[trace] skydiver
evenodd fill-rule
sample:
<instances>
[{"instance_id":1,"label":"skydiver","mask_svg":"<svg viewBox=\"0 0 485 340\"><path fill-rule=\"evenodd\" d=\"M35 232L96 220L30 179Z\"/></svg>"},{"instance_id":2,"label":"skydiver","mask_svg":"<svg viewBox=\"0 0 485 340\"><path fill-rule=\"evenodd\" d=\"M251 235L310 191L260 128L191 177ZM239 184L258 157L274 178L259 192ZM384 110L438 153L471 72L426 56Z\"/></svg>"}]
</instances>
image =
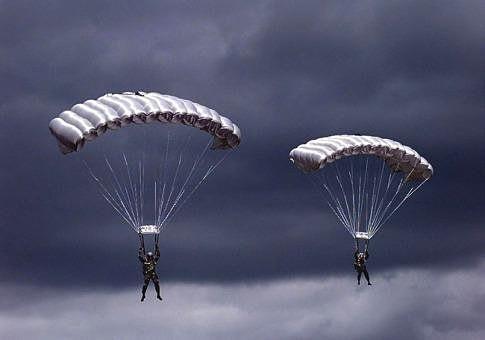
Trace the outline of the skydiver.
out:
<instances>
[{"instance_id":1,"label":"skydiver","mask_svg":"<svg viewBox=\"0 0 485 340\"><path fill-rule=\"evenodd\" d=\"M366 263L369 257L369 254L367 248L367 244L364 252L359 251L358 246L356 246L356 249L354 253L354 269L358 272L357 277L358 285L360 285L360 282L362 273L364 273L364 275L367 281L368 285L372 285L369 278L369 274L366 268Z\"/></svg>"},{"instance_id":2,"label":"skydiver","mask_svg":"<svg viewBox=\"0 0 485 340\"><path fill-rule=\"evenodd\" d=\"M145 248L143 240L143 236L140 234L141 245L140 246L138 256L140 261L143 265L144 284L142 290L142 294L141 301L143 302L145 298L145 294L149 284L150 280L153 282L157 295L158 300L162 300L160 293L159 279L156 270L156 266L158 261L160 257L160 252L158 243L158 239L155 246L155 255L150 251L145 253Z\"/></svg>"}]
</instances>

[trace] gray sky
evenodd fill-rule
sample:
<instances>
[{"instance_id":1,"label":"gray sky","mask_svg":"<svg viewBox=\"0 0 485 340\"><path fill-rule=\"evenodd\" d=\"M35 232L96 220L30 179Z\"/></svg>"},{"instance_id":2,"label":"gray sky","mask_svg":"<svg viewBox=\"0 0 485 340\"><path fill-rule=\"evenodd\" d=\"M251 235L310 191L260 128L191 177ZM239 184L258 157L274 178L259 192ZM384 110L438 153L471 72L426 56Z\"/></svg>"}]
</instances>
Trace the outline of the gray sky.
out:
<instances>
[{"instance_id":1,"label":"gray sky","mask_svg":"<svg viewBox=\"0 0 485 340\"><path fill-rule=\"evenodd\" d=\"M125 329L149 336L139 315L148 312L158 316L170 330L169 338L186 339L198 334L203 338L271 338L271 334L284 334L276 338L357 338L348 328L357 315L380 309L371 329L363 328L363 337L386 338L395 331L403 338L482 338L484 292L470 287L483 279L483 260L485 187L484 106L485 5L479 1L243 1L150 1L133 3L126 1L0 1L0 118L0 151L2 155L0 207L0 296L0 326L0 337L23 338L35 333L41 338L130 337ZM242 130L243 140L162 235L160 269L166 304L137 304L140 275L136 256L137 238L97 194L82 164L83 156L95 163L123 146L129 154L137 151L144 137L139 128L101 138L78 155L61 156L47 128L49 120L75 103L107 93L141 89L175 95L202 103L230 117ZM356 289L351 264L352 242L305 176L288 162L288 151L312 138L341 133L362 133L395 139L415 148L434 166L436 175L413 196L374 239L369 267L375 286ZM110 329L95 320L102 314L112 320ZM20 314L26 317L29 325L15 326ZM185 322L169 322L171 310ZM67 326L52 334L51 326L61 322ZM277 333L277 324L288 324Z\"/></svg>"}]
</instances>

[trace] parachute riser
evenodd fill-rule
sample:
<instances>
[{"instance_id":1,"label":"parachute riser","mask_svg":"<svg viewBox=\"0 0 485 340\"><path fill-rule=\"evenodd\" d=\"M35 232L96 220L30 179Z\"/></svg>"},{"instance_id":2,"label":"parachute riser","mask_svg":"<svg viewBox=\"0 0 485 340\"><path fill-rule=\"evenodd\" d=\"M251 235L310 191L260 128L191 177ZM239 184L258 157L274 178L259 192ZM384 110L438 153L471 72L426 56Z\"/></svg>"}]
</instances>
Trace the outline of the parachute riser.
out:
<instances>
[{"instance_id":1,"label":"parachute riser","mask_svg":"<svg viewBox=\"0 0 485 340\"><path fill-rule=\"evenodd\" d=\"M159 244L159 239L160 229L158 226L152 225L144 225L139 227L138 233L140 241L140 246L141 244L142 249L145 249L145 239L146 237L150 237L150 235L153 235L153 238L154 248L157 248Z\"/></svg>"},{"instance_id":2,"label":"parachute riser","mask_svg":"<svg viewBox=\"0 0 485 340\"><path fill-rule=\"evenodd\" d=\"M364 246L364 251L367 251L369 246L370 240L369 234L361 232L356 234L354 238L355 249L356 251L360 251L361 247L360 246L362 243Z\"/></svg>"}]
</instances>

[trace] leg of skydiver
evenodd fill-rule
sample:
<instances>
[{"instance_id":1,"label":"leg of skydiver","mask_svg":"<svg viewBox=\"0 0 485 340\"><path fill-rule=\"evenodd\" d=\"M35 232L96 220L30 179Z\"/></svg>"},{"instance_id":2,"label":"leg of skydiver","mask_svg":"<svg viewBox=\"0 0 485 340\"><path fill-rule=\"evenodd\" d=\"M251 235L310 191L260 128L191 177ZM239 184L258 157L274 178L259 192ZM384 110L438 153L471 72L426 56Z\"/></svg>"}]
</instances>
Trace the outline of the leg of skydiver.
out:
<instances>
[{"instance_id":1,"label":"leg of skydiver","mask_svg":"<svg viewBox=\"0 0 485 340\"><path fill-rule=\"evenodd\" d=\"M362 275L362 271L360 269L357 271L358 273L357 277L358 281L358 285L360 285L361 275Z\"/></svg>"},{"instance_id":2,"label":"leg of skydiver","mask_svg":"<svg viewBox=\"0 0 485 340\"><path fill-rule=\"evenodd\" d=\"M368 285L371 285L368 272L366 268L363 269L364 275L368 283Z\"/></svg>"},{"instance_id":3,"label":"leg of skydiver","mask_svg":"<svg viewBox=\"0 0 485 340\"><path fill-rule=\"evenodd\" d=\"M142 290L142 294L141 301L144 301L145 297L145 294L147 290L150 280L150 278L146 278L145 276L144 283Z\"/></svg>"},{"instance_id":4,"label":"leg of skydiver","mask_svg":"<svg viewBox=\"0 0 485 340\"><path fill-rule=\"evenodd\" d=\"M160 294L160 289L158 276L156 275L155 274L152 278L152 280L154 284L157 295L157 299L162 300L162 298Z\"/></svg>"}]
</instances>

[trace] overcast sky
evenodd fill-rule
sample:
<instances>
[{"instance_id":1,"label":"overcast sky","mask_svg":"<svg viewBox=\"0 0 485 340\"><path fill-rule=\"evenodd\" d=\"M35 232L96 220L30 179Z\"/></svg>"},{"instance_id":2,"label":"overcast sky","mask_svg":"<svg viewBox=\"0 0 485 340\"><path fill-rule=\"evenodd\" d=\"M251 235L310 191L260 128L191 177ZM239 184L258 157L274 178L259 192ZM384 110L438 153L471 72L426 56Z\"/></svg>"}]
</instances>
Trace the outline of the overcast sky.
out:
<instances>
[{"instance_id":1,"label":"overcast sky","mask_svg":"<svg viewBox=\"0 0 485 340\"><path fill-rule=\"evenodd\" d=\"M389 339L472 339L485 338L484 246L485 166L485 6L483 1L92 1L5 1L0 1L0 152L3 158L0 170L0 338L18 339L167 337L173 339L316 339ZM136 90L157 91L200 102L231 118L242 129L242 145L227 158L162 234L159 270L165 302L139 304L141 275L137 257L137 235L101 200L81 161L86 156L93 165L121 149L134 154L147 137L138 127L104 136L77 155L62 156L47 128L50 119L76 103L108 93ZM435 176L416 193L373 239L369 267L374 286L357 288L352 267L352 240L327 207L312 183L287 160L290 149L311 139L341 133L360 133L395 139L416 149L434 166ZM150 129L148 139L157 140L157 130Z\"/></svg>"}]
</instances>

